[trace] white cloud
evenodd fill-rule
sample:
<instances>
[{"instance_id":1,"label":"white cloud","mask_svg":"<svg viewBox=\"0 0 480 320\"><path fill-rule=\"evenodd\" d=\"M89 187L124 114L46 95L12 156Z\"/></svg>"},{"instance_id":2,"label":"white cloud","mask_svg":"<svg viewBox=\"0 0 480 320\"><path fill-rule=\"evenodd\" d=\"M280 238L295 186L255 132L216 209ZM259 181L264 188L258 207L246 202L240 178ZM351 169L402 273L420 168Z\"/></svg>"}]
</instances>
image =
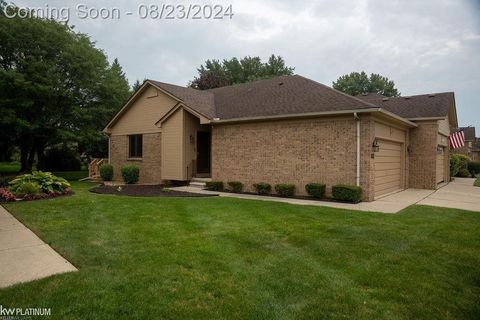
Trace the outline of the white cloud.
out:
<instances>
[{"instance_id":1,"label":"white cloud","mask_svg":"<svg viewBox=\"0 0 480 320\"><path fill-rule=\"evenodd\" d=\"M77 30L90 34L112 59L118 57L131 82L145 77L184 85L195 76L197 67L207 59L215 58L219 59L249 55L258 55L265 58L272 53L283 56L288 64L296 68L296 72L328 85L340 75L353 71L362 71L380 73L394 80L401 92L407 95L443 91L455 91L460 124L475 124L480 129L477 94L480 90L480 81L478 75L480 68L480 30L479 7L474 1L434 0L403 1L365 0L355 1L339 0L294 2L285 0L246 1L236 0L206 0L181 3L233 5L234 19L201 21L196 20L168 21L142 20L135 17L122 17L120 21L90 20L71 19ZM114 6L126 11L135 11L139 4L152 2L119 0L97 1L83 1L89 6ZM64 6L64 0L44 0L50 6ZM39 1L23 0L17 4L39 6Z\"/></svg>"}]
</instances>

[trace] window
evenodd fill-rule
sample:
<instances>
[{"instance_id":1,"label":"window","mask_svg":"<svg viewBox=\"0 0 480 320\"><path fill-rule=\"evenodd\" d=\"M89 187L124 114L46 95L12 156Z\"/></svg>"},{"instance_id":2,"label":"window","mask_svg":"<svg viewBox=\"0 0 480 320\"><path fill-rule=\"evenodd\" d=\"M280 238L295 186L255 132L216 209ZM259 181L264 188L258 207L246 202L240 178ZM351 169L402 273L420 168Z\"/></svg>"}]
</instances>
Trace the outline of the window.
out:
<instances>
[{"instance_id":1,"label":"window","mask_svg":"<svg viewBox=\"0 0 480 320\"><path fill-rule=\"evenodd\" d=\"M143 142L143 138L141 134L139 135L130 135L129 138L129 157L132 158L141 158L142 156Z\"/></svg>"}]
</instances>

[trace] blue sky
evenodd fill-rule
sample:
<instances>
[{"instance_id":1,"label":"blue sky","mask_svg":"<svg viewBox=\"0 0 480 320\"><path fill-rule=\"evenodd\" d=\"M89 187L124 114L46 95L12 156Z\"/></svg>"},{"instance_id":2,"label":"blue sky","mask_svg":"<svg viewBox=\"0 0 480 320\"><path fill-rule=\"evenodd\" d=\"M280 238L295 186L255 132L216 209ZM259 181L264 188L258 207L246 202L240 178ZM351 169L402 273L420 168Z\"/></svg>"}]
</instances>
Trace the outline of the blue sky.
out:
<instances>
[{"instance_id":1,"label":"blue sky","mask_svg":"<svg viewBox=\"0 0 480 320\"><path fill-rule=\"evenodd\" d=\"M150 0L146 1L36 1L23 0L14 2L19 6L42 7L69 7L71 11L70 24L75 25L76 30L89 34L106 53L110 59L118 58L132 84L137 79L149 78L186 86L196 73L196 68L207 59L221 59L248 55L266 57L273 53L284 57L288 65L295 67L295 72L328 85L341 75L353 71L362 71L379 73L395 81L397 87L403 95L409 95L449 91L455 91L459 122L461 126L475 125L480 136L480 8L477 1L447 0L388 1L372 0L346 1L304 1L300 2L277 0L252 1L198 0L174 2ZM233 19L213 20L170 20L140 19L137 13L139 4L208 4L233 5ZM118 20L98 19L79 19L76 14L77 4L83 4L90 8L115 7L120 9L121 15ZM125 12L132 12L133 16L127 16Z\"/></svg>"}]
</instances>

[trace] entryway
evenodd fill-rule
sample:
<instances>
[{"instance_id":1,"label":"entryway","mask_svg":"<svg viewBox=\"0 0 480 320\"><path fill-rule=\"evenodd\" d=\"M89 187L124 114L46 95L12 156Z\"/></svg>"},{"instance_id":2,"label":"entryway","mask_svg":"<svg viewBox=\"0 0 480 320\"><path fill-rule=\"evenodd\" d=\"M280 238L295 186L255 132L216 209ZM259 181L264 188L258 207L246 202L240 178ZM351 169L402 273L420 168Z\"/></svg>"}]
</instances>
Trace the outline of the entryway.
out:
<instances>
[{"instance_id":1,"label":"entryway","mask_svg":"<svg viewBox=\"0 0 480 320\"><path fill-rule=\"evenodd\" d=\"M203 131L197 131L197 142L196 147L197 153L196 166L196 177L210 177L211 169L211 132Z\"/></svg>"}]
</instances>

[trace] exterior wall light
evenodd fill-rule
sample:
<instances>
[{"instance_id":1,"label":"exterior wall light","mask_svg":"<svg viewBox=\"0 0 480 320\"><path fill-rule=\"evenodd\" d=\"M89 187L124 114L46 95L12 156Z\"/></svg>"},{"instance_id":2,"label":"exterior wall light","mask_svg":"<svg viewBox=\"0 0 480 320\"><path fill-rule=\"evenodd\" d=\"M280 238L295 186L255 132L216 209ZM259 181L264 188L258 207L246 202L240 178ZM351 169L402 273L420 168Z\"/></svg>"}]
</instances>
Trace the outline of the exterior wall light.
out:
<instances>
[{"instance_id":1,"label":"exterior wall light","mask_svg":"<svg viewBox=\"0 0 480 320\"><path fill-rule=\"evenodd\" d=\"M444 147L440 145L438 145L437 148L437 154L442 154L444 150Z\"/></svg>"},{"instance_id":2,"label":"exterior wall light","mask_svg":"<svg viewBox=\"0 0 480 320\"><path fill-rule=\"evenodd\" d=\"M375 139L372 144L372 152L379 152L380 147L377 139Z\"/></svg>"}]
</instances>

